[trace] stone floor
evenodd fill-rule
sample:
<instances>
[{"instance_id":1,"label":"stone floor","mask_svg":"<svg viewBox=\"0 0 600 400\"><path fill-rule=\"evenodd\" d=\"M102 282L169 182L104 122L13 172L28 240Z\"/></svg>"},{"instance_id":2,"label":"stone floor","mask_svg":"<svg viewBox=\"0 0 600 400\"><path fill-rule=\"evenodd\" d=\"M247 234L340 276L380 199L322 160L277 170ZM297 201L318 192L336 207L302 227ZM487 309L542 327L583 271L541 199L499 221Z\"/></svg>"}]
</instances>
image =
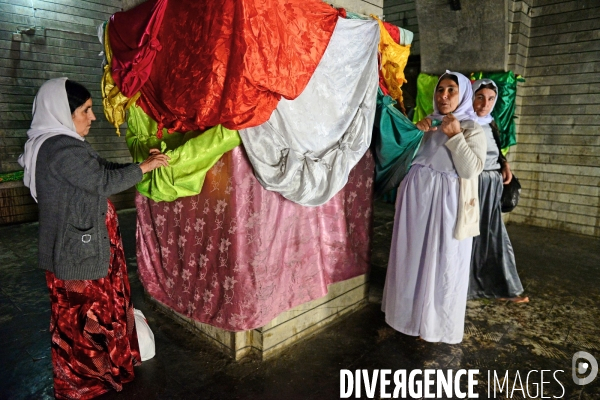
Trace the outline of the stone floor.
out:
<instances>
[{"instance_id":1,"label":"stone floor","mask_svg":"<svg viewBox=\"0 0 600 400\"><path fill-rule=\"evenodd\" d=\"M123 210L119 215L125 243L135 306L145 313L156 336L156 357L137 368L135 381L126 385L121 393L111 392L101 398L186 399L340 399L340 369L367 369L370 374L376 369L406 370L421 369L479 369L477 391L481 399L493 398L506 399L540 398L541 370L545 370L543 398L600 399L600 376L586 386L575 385L572 378L572 355L578 351L585 351L600 359L600 240L546 229L510 224L508 230L513 242L521 277L531 302L522 304L483 300L468 302L464 341L457 345L433 344L398 333L387 326L380 308L381 297L393 220L393 205L376 203L370 301L367 306L290 348L277 357L264 362L247 358L238 363L226 358L203 340L192 336L151 307L136 274L134 231L135 213ZM0 227L0 394L1 399L43 399L52 397L52 377L48 334L49 302L43 272L36 269L37 223ZM488 394L488 371L501 377L508 371L509 381L502 394Z\"/></svg>"}]
</instances>

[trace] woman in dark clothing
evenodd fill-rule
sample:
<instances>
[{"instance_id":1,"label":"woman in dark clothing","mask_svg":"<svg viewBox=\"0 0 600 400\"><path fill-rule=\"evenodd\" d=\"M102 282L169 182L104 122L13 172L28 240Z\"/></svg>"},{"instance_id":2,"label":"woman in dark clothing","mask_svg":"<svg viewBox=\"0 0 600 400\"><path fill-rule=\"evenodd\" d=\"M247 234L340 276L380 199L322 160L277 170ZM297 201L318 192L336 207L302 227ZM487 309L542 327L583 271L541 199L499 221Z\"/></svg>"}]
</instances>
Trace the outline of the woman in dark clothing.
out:
<instances>
[{"instance_id":1,"label":"woman in dark clothing","mask_svg":"<svg viewBox=\"0 0 600 400\"><path fill-rule=\"evenodd\" d=\"M477 115L477 121L483 128L487 138L488 148L483 172L479 176L480 228L480 235L473 238L469 295L469 299L484 298L494 298L521 303L529 302L528 297L521 297L523 288L517 272L513 249L504 224L502 220L500 202L502 194L503 186L511 181L512 175L509 164L500 151L498 129L490 114L495 104L497 96L497 86L491 79L481 79L472 84L474 94L473 107Z\"/></svg>"},{"instance_id":2,"label":"woman in dark clothing","mask_svg":"<svg viewBox=\"0 0 600 400\"><path fill-rule=\"evenodd\" d=\"M33 118L24 153L18 160L24 168L24 182L30 189L39 206L39 266L46 270L46 278L51 300L51 348L54 376L55 398L80 399L93 398L112 389L121 390L122 384L131 381L134 376L133 366L141 364L124 254L115 209L107 197L131 187L142 179L143 174L161 166L168 166L168 157L155 150L141 165L112 163L100 157L84 139L95 119L90 92L85 87L64 77L45 82L36 95L33 107Z\"/></svg>"}]
</instances>

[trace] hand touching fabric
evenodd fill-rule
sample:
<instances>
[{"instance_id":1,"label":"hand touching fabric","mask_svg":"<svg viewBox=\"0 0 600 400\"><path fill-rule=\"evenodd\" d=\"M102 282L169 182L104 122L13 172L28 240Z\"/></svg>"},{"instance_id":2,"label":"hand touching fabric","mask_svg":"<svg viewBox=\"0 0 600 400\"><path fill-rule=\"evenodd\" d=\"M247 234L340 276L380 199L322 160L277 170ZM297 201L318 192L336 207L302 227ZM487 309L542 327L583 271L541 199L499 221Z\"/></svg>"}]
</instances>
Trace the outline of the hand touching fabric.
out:
<instances>
[{"instance_id":1,"label":"hand touching fabric","mask_svg":"<svg viewBox=\"0 0 600 400\"><path fill-rule=\"evenodd\" d=\"M460 123L452 113L448 113L442 120L442 124L441 125L443 133L447 135L450 139L457 134L462 132L462 127L461 129Z\"/></svg>"},{"instance_id":2,"label":"hand touching fabric","mask_svg":"<svg viewBox=\"0 0 600 400\"><path fill-rule=\"evenodd\" d=\"M437 127L432 126L432 120L428 118L424 118L416 124L416 127L420 130L424 132L437 130Z\"/></svg>"},{"instance_id":3,"label":"hand touching fabric","mask_svg":"<svg viewBox=\"0 0 600 400\"><path fill-rule=\"evenodd\" d=\"M144 174L153 170L157 168L165 166L165 167L169 165L168 161L170 158L166 155L162 153L157 149L150 149L149 153L149 157L139 165L142 170Z\"/></svg>"}]
</instances>

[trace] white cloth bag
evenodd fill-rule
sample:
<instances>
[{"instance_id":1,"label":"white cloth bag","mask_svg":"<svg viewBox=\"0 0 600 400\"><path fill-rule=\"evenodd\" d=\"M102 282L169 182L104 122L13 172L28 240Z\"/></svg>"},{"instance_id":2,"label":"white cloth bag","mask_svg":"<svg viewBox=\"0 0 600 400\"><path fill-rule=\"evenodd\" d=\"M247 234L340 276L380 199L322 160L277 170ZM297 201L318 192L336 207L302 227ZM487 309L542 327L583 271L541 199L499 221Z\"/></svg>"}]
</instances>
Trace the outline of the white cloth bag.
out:
<instances>
[{"instance_id":1,"label":"white cloth bag","mask_svg":"<svg viewBox=\"0 0 600 400\"><path fill-rule=\"evenodd\" d=\"M134 308L135 323L137 334L141 358L143 362L150 359L155 356L155 342L154 335L148 324L146 319L143 313L139 310Z\"/></svg>"}]
</instances>

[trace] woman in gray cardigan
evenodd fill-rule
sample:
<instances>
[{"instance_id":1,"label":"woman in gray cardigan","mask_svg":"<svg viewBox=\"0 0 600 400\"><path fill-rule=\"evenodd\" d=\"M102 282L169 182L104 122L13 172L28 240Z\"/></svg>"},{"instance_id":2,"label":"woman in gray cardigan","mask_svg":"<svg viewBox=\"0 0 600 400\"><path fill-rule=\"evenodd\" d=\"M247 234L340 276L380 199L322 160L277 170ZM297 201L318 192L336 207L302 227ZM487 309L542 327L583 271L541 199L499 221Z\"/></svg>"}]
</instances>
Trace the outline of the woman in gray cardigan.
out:
<instances>
[{"instance_id":1,"label":"woman in gray cardigan","mask_svg":"<svg viewBox=\"0 0 600 400\"><path fill-rule=\"evenodd\" d=\"M141 363L123 249L115 210L108 197L134 185L142 179L143 174L161 166L168 166L168 157L155 150L142 164L116 164L101 158L85 139L94 120L91 95L85 87L66 78L57 78L45 82L37 93L33 107L33 118L24 152L18 160L24 168L24 182L30 189L39 206L39 267L45 269L51 300L51 347L54 375L55 398L93 398L111 389L122 390L122 384L134 378L133 366Z\"/></svg>"}]
</instances>

